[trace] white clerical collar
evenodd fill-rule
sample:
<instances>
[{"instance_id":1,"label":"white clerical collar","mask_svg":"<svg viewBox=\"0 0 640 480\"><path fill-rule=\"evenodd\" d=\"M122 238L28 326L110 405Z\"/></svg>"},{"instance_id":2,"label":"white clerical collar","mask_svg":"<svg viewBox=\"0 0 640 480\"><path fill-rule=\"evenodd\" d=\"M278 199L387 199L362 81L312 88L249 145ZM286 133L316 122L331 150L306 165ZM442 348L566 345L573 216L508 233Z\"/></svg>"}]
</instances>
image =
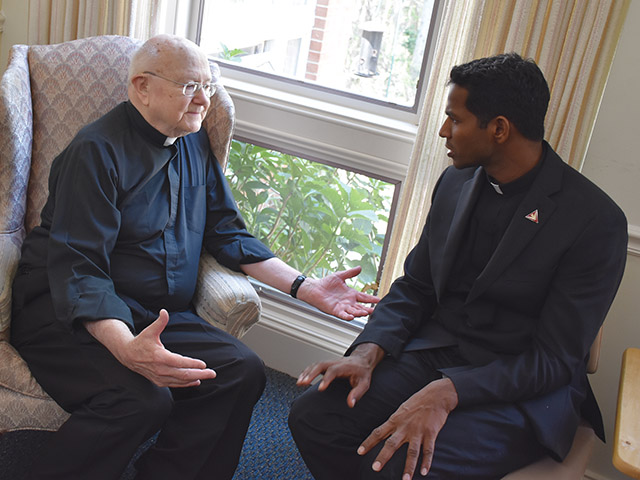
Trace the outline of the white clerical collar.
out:
<instances>
[{"instance_id":1,"label":"white clerical collar","mask_svg":"<svg viewBox=\"0 0 640 480\"><path fill-rule=\"evenodd\" d=\"M499 184L493 183L495 182L490 181L490 183L491 185L498 194L503 195L503 192Z\"/></svg>"},{"instance_id":2,"label":"white clerical collar","mask_svg":"<svg viewBox=\"0 0 640 480\"><path fill-rule=\"evenodd\" d=\"M167 137L164 143L165 148L167 146L173 145L177 139L177 137Z\"/></svg>"}]
</instances>

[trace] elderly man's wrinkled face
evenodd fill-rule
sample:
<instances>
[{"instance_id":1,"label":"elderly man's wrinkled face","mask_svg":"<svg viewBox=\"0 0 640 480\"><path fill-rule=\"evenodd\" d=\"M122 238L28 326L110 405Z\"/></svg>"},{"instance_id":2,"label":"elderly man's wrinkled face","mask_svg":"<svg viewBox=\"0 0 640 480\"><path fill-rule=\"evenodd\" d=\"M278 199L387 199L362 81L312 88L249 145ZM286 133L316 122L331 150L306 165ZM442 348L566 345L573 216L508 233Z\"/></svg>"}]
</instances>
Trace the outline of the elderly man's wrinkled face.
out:
<instances>
[{"instance_id":1,"label":"elderly man's wrinkled face","mask_svg":"<svg viewBox=\"0 0 640 480\"><path fill-rule=\"evenodd\" d=\"M164 56L162 62L158 64L152 74L148 74L149 90L149 120L159 131L170 137L177 137L199 131L203 120L210 105L210 99L201 87L193 97L184 96L182 86L175 83L185 84L189 82L197 82L203 84L211 82L211 71L206 57L198 51L183 51Z\"/></svg>"}]
</instances>

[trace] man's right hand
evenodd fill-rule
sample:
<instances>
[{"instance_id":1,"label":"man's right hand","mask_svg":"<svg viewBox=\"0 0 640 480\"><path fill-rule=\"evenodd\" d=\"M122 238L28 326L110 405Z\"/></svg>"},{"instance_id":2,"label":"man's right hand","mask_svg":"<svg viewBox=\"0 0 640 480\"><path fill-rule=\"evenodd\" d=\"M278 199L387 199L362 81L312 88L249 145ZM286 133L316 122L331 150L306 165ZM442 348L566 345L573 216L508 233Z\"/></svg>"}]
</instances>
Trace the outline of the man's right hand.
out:
<instances>
[{"instance_id":1,"label":"man's right hand","mask_svg":"<svg viewBox=\"0 0 640 480\"><path fill-rule=\"evenodd\" d=\"M199 385L202 380L215 378L216 372L208 368L202 360L187 357L171 352L165 348L160 339L161 334L168 323L169 317L167 311L163 309L156 320L135 337L123 322L113 319L108 319L91 322L85 322L85 326L91 335L107 347L112 354L125 366L131 370L143 376L158 386L163 387L189 387Z\"/></svg>"},{"instance_id":2,"label":"man's right hand","mask_svg":"<svg viewBox=\"0 0 640 480\"><path fill-rule=\"evenodd\" d=\"M376 344L366 343L357 346L350 356L333 361L320 362L307 367L299 376L297 382L298 386L309 386L318 375L324 375L318 387L318 391L323 391L337 378L348 378L352 388L347 397L347 405L352 408L359 401L369 388L373 371L385 354L384 350Z\"/></svg>"}]
</instances>

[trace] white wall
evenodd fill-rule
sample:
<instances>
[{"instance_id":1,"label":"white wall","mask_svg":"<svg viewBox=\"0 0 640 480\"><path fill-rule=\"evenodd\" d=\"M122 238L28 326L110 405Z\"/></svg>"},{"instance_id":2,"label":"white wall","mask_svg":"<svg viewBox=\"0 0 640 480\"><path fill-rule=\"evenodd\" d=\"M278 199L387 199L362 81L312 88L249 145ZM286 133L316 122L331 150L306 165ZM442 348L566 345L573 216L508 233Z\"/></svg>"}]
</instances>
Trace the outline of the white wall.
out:
<instances>
[{"instance_id":1,"label":"white wall","mask_svg":"<svg viewBox=\"0 0 640 480\"><path fill-rule=\"evenodd\" d=\"M4 72L8 59L8 55L10 47L15 44L26 44L28 39L27 32L29 0L2 0L1 8L6 18L4 24L4 30L0 35L0 73Z\"/></svg>"},{"instance_id":2,"label":"white wall","mask_svg":"<svg viewBox=\"0 0 640 480\"><path fill-rule=\"evenodd\" d=\"M612 466L612 445L621 357L624 350L629 347L640 347L640 256L638 256L640 224L640 127L637 118L640 107L640 48L640 1L632 0L630 7L588 151L583 173L600 186L621 206L627 216L632 234L630 244L634 252L629 255L622 284L605 324L600 364L597 373L593 375L592 384L603 413L608 441L606 445L598 442L589 467L589 475L595 479L628 479Z\"/></svg>"}]
</instances>

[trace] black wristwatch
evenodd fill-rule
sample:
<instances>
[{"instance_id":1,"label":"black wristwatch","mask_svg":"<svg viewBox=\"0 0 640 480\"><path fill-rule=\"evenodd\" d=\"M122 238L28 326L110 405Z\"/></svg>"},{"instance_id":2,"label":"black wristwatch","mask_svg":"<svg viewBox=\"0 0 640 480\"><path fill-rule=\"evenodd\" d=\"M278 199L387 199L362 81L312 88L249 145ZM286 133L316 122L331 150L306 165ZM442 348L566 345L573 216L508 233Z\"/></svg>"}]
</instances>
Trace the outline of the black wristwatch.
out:
<instances>
[{"instance_id":1,"label":"black wristwatch","mask_svg":"<svg viewBox=\"0 0 640 480\"><path fill-rule=\"evenodd\" d=\"M290 294L293 298L297 298L297 293L301 285L307 277L304 275L299 275L293 282L291 286L290 293Z\"/></svg>"}]
</instances>

